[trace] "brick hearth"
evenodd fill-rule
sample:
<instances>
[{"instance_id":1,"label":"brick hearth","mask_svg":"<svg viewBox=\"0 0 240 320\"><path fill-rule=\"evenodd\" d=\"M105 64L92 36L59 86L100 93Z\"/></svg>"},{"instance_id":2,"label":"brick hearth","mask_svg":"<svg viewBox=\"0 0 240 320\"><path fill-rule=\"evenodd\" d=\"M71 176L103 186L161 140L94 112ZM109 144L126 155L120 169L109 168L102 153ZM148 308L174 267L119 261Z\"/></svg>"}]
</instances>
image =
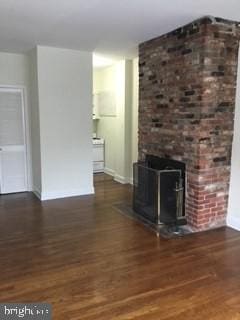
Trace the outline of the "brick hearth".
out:
<instances>
[{"instance_id":1,"label":"brick hearth","mask_svg":"<svg viewBox=\"0 0 240 320\"><path fill-rule=\"evenodd\" d=\"M233 129L239 37L239 28L237 23L229 21L209 17L201 19L160 37L141 44L139 48L139 66L140 94L139 117L139 157L142 161L147 153L163 157L167 157L185 162L187 167L187 183L186 210L188 222L193 228L202 230L224 225L227 211Z\"/></svg>"}]
</instances>

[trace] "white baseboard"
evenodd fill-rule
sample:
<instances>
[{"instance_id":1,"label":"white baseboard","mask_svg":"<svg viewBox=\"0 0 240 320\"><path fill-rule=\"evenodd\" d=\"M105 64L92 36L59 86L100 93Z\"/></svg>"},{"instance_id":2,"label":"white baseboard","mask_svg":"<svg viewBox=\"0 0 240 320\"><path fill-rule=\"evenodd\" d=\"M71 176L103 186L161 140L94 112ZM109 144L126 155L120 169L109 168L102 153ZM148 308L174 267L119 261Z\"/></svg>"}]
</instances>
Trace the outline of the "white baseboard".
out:
<instances>
[{"instance_id":1,"label":"white baseboard","mask_svg":"<svg viewBox=\"0 0 240 320\"><path fill-rule=\"evenodd\" d=\"M234 217L230 215L228 215L227 218L227 226L228 226L236 230L240 231L240 217Z\"/></svg>"},{"instance_id":2,"label":"white baseboard","mask_svg":"<svg viewBox=\"0 0 240 320\"><path fill-rule=\"evenodd\" d=\"M106 168L104 168L104 173L105 173L114 177L115 175L115 171L109 168L104 167Z\"/></svg>"},{"instance_id":3,"label":"white baseboard","mask_svg":"<svg viewBox=\"0 0 240 320\"><path fill-rule=\"evenodd\" d=\"M131 178L125 179L127 180L129 184L133 185L133 177L129 177Z\"/></svg>"},{"instance_id":4,"label":"white baseboard","mask_svg":"<svg viewBox=\"0 0 240 320\"><path fill-rule=\"evenodd\" d=\"M46 192L41 192L35 188L34 188L33 192L41 201L57 199L62 198L78 196L93 194L94 194L94 188L93 186L89 188L66 190L62 191L62 190Z\"/></svg>"},{"instance_id":5,"label":"white baseboard","mask_svg":"<svg viewBox=\"0 0 240 320\"><path fill-rule=\"evenodd\" d=\"M128 184L129 182L127 181L129 180L124 177L120 175L116 174L115 173L114 179L115 181L120 183L123 184Z\"/></svg>"},{"instance_id":6,"label":"white baseboard","mask_svg":"<svg viewBox=\"0 0 240 320\"><path fill-rule=\"evenodd\" d=\"M129 184L133 185L133 178L127 177L129 178L124 178L124 182L125 184Z\"/></svg>"},{"instance_id":7,"label":"white baseboard","mask_svg":"<svg viewBox=\"0 0 240 320\"><path fill-rule=\"evenodd\" d=\"M104 173L105 173L112 176L116 182L118 182L122 184L133 184L133 178L126 178L120 175L119 175L113 170L105 167L104 169Z\"/></svg>"}]
</instances>

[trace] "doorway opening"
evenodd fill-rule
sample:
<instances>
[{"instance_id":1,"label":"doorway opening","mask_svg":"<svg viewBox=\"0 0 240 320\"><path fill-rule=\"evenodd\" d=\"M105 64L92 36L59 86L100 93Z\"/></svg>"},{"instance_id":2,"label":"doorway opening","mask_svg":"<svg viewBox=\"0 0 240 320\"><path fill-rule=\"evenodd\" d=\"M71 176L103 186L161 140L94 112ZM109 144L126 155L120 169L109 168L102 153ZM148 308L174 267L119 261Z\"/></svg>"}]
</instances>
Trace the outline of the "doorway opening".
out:
<instances>
[{"instance_id":1,"label":"doorway opening","mask_svg":"<svg viewBox=\"0 0 240 320\"><path fill-rule=\"evenodd\" d=\"M112 59L94 53L93 60L93 166L94 174L104 173L106 177L102 176L105 180L107 175L112 176L115 181L122 183L132 183L132 163L137 160L137 135L138 103L138 58L130 60L116 58Z\"/></svg>"}]
</instances>

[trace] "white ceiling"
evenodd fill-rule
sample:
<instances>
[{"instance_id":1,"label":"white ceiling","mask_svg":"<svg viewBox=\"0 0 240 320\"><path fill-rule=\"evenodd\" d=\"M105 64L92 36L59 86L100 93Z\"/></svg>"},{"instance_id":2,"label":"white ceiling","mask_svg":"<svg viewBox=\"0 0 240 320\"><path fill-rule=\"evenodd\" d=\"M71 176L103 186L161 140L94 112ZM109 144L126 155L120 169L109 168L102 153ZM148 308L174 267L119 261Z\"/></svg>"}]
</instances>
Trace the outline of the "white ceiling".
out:
<instances>
[{"instance_id":1,"label":"white ceiling","mask_svg":"<svg viewBox=\"0 0 240 320\"><path fill-rule=\"evenodd\" d=\"M240 0L234 0L120 0L0 0L0 51L19 52L25 52L37 44L90 51L96 51L104 54L132 56L136 52L136 48L139 43L165 33L193 20L205 15L211 15L240 21Z\"/></svg>"}]
</instances>

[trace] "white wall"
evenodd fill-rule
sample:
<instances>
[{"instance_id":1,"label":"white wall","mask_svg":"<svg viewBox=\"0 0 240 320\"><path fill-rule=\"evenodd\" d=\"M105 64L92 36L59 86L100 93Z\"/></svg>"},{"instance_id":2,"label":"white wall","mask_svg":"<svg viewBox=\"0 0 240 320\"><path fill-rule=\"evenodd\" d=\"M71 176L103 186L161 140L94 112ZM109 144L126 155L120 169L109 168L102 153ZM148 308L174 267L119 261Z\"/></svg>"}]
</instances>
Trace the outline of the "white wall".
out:
<instances>
[{"instance_id":1,"label":"white wall","mask_svg":"<svg viewBox=\"0 0 240 320\"><path fill-rule=\"evenodd\" d=\"M37 51L38 86L40 129L41 161L42 187L41 198L46 199L93 193L92 142L92 61L92 53L38 46Z\"/></svg>"},{"instance_id":2,"label":"white wall","mask_svg":"<svg viewBox=\"0 0 240 320\"><path fill-rule=\"evenodd\" d=\"M92 109L92 65L90 53L61 49L45 47L40 46L32 50L27 55L6 53L0 53L0 85L7 85L24 86L26 90L26 96L31 126L32 150L29 150L33 157L32 162L33 190L43 199L79 194L93 193L92 166L92 123L91 119ZM132 62L120 61L110 68L101 69L94 73L94 87L96 91L115 90L117 97L117 117L103 117L100 122L98 134L106 139L109 148L106 154L106 167L122 182L131 180L131 173L132 161L137 159L137 124L138 112L137 81L138 77L137 58ZM31 181L31 169L29 179ZM29 158L29 168L31 163Z\"/></svg>"},{"instance_id":3,"label":"white wall","mask_svg":"<svg viewBox=\"0 0 240 320\"><path fill-rule=\"evenodd\" d=\"M229 200L228 210L227 223L230 226L240 231L240 51L239 51L237 84L236 103L235 110L234 133L232 152L231 175L230 183Z\"/></svg>"},{"instance_id":4,"label":"white wall","mask_svg":"<svg viewBox=\"0 0 240 320\"><path fill-rule=\"evenodd\" d=\"M0 85L7 86L14 86L23 87L25 92L25 107L27 111L28 116L30 117L31 111L29 95L30 91L29 86L30 88L29 71L29 65L28 56L23 54L16 54L10 53L0 52ZM30 191L32 187L32 179L31 156L31 143L30 138L31 134L28 119L25 114L27 134L27 143L29 147L27 151L28 161L28 185Z\"/></svg>"},{"instance_id":5,"label":"white wall","mask_svg":"<svg viewBox=\"0 0 240 320\"><path fill-rule=\"evenodd\" d=\"M129 155L129 143L126 145L128 125L129 125L129 118L126 124L126 109L129 105L127 107L126 102L126 61L120 61L115 64L116 72L115 90L116 94L117 116L114 130L115 132L116 138L114 143L115 147L115 152L112 153L115 158L115 180L124 183L128 182L128 168L126 167L127 155ZM101 119L99 123L101 123Z\"/></svg>"},{"instance_id":6,"label":"white wall","mask_svg":"<svg viewBox=\"0 0 240 320\"><path fill-rule=\"evenodd\" d=\"M37 50L36 48L30 51L28 55L30 70L29 74L30 78L30 98L31 112L30 117L31 121L31 132L32 166L32 182L33 180L32 187L33 191L40 197L42 191L41 176L41 157L40 134L39 110L38 84L38 80L37 57Z\"/></svg>"},{"instance_id":7,"label":"white wall","mask_svg":"<svg viewBox=\"0 0 240 320\"><path fill-rule=\"evenodd\" d=\"M123 153L124 157L123 161L124 165L123 170L122 172L126 182L131 182L132 168L131 164L132 150L133 141L132 138L132 127L133 105L133 65L131 60L126 60L125 63L125 82L124 86L125 94L125 100L124 104L125 104L123 117L124 127L124 138Z\"/></svg>"},{"instance_id":8,"label":"white wall","mask_svg":"<svg viewBox=\"0 0 240 320\"><path fill-rule=\"evenodd\" d=\"M138 116L139 96L139 77L138 58L133 59L133 72L132 93L133 94L132 101L132 123L131 130L132 128L131 134L132 140L131 151L132 149L131 159L132 163L136 162L138 159Z\"/></svg>"}]
</instances>

